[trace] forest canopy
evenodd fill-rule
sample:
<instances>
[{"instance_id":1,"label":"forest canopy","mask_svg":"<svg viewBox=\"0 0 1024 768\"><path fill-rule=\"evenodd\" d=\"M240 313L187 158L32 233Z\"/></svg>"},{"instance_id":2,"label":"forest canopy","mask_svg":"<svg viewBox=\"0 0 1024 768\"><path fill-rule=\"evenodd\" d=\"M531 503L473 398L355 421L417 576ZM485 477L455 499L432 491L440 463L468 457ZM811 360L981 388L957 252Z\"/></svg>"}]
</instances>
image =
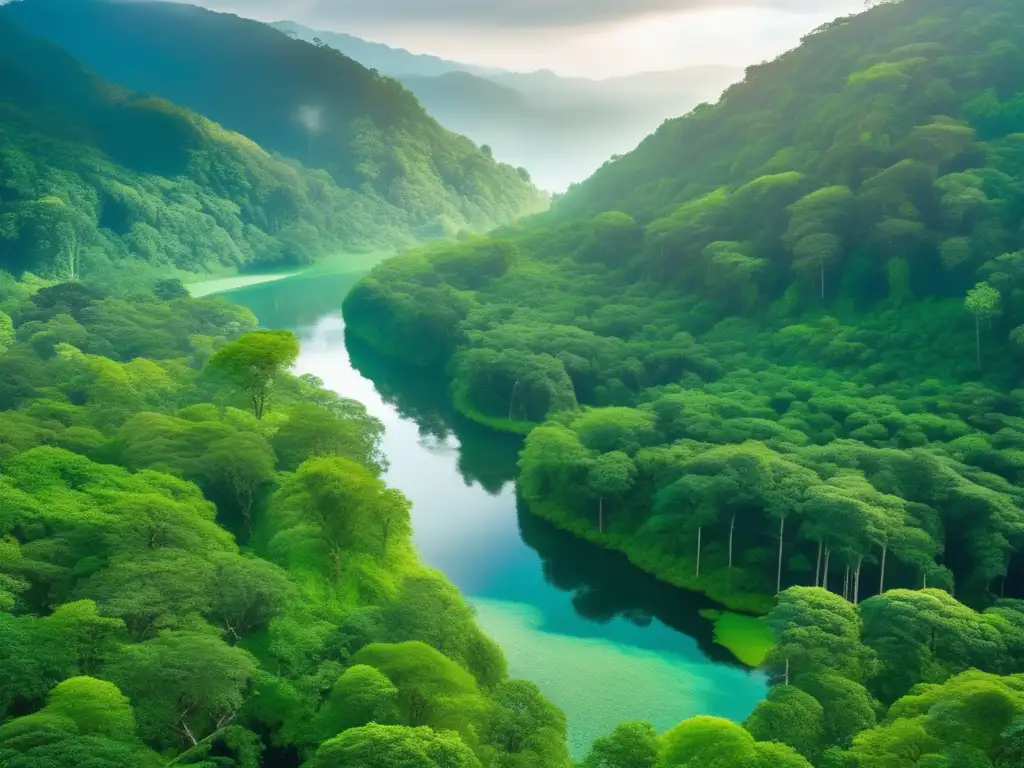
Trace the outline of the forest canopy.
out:
<instances>
[{"instance_id":1,"label":"forest canopy","mask_svg":"<svg viewBox=\"0 0 1024 768\"><path fill-rule=\"evenodd\" d=\"M189 299L177 281L162 281L152 290L101 289L84 283L25 284L0 271L0 669L0 765L22 768L202 766L206 768L256 768L260 765L354 765L385 765L569 767L564 717L531 683L508 679L504 654L476 625L471 607L443 576L419 564L410 541L409 501L379 478L387 464L379 446L384 427L361 404L328 391L316 377L290 374L298 342L289 331L257 330L254 315L222 298Z\"/></svg>"},{"instance_id":2,"label":"forest canopy","mask_svg":"<svg viewBox=\"0 0 1024 768\"><path fill-rule=\"evenodd\" d=\"M980 608L1005 595L1023 596L1024 501L1019 488L1024 422L1020 386L1024 195L1016 149L1024 132L1015 76L1024 66L1024 7L1005 1L904 0L827 24L775 61L754 67L720 99L672 122L558 201L551 212L484 237L406 254L377 267L347 297L344 309L352 332L389 355L447 370L456 407L471 418L501 429L529 434L520 462L520 491L534 511L585 538L625 551L636 563L673 583L702 590L739 609L761 612L789 585L826 586L856 603L889 588L941 587Z\"/></svg>"}]
</instances>

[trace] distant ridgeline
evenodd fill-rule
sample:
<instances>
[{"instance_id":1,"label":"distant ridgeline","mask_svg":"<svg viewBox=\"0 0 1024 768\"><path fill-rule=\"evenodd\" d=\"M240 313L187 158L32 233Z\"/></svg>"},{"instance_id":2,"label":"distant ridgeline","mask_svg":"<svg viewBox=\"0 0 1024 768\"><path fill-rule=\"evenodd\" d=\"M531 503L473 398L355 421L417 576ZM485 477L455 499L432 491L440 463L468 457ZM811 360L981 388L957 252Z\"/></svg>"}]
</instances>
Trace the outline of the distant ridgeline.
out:
<instances>
[{"instance_id":1,"label":"distant ridgeline","mask_svg":"<svg viewBox=\"0 0 1024 768\"><path fill-rule=\"evenodd\" d=\"M614 161L560 200L551 212L483 238L404 255L375 269L345 301L348 328L379 349L420 365L448 366L457 407L473 418L501 429L531 433L521 459L521 491L535 511L584 537L624 550L640 565L674 583L697 588L741 609L765 610L780 586L823 584L855 601L893 587L940 587L977 606L1024 590L1024 391L1018 389L1024 339L1024 5L1016 0L904 0L827 24L774 62L756 66L717 103L665 124L633 153Z\"/></svg>"},{"instance_id":2,"label":"distant ridgeline","mask_svg":"<svg viewBox=\"0 0 1024 768\"><path fill-rule=\"evenodd\" d=\"M276 265L309 262L327 253L400 247L466 230L484 230L546 207L546 198L510 167L496 163L468 140L441 129L404 89L332 51L292 39L264 25L181 5L30 0L2 6L0 19L0 268L66 277L88 276L130 260L194 270L216 265ZM103 81L63 51L33 37L49 38L118 86Z\"/></svg>"}]
</instances>

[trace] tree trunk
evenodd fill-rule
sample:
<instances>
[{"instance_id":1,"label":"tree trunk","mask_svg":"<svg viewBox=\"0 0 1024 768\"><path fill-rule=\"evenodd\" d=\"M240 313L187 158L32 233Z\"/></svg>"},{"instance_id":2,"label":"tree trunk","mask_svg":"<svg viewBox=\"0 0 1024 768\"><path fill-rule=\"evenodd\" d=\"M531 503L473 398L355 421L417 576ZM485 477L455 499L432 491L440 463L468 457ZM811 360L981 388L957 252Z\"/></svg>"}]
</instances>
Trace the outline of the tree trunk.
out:
<instances>
[{"instance_id":1,"label":"tree trunk","mask_svg":"<svg viewBox=\"0 0 1024 768\"><path fill-rule=\"evenodd\" d=\"M728 567L731 571L733 564L733 545L734 539L735 517L735 513L731 517L728 548Z\"/></svg>"},{"instance_id":2,"label":"tree trunk","mask_svg":"<svg viewBox=\"0 0 1024 768\"><path fill-rule=\"evenodd\" d=\"M859 591L860 577L863 557L859 555L854 577L853 600L854 605L859 604Z\"/></svg>"},{"instance_id":3,"label":"tree trunk","mask_svg":"<svg viewBox=\"0 0 1024 768\"><path fill-rule=\"evenodd\" d=\"M599 533L603 533L603 498L599 498Z\"/></svg>"},{"instance_id":4,"label":"tree trunk","mask_svg":"<svg viewBox=\"0 0 1024 768\"><path fill-rule=\"evenodd\" d=\"M252 510L254 500L253 498L254 494L250 491L247 492L243 491L242 498L242 510L248 533L251 537L253 533Z\"/></svg>"},{"instance_id":5,"label":"tree trunk","mask_svg":"<svg viewBox=\"0 0 1024 768\"><path fill-rule=\"evenodd\" d=\"M510 398L508 418L511 421L513 417L513 406L515 394L520 382L519 382L518 378L513 386Z\"/></svg>"},{"instance_id":6,"label":"tree trunk","mask_svg":"<svg viewBox=\"0 0 1024 768\"><path fill-rule=\"evenodd\" d=\"M821 567L822 559L823 541L819 539L819 543L815 574L815 587L820 587Z\"/></svg>"},{"instance_id":7,"label":"tree trunk","mask_svg":"<svg viewBox=\"0 0 1024 768\"><path fill-rule=\"evenodd\" d=\"M787 656L785 667L785 685L789 686L790 680L790 662Z\"/></svg>"},{"instance_id":8,"label":"tree trunk","mask_svg":"<svg viewBox=\"0 0 1024 768\"><path fill-rule=\"evenodd\" d=\"M825 296L825 266L824 261L822 258L820 261L821 293L821 299L824 300Z\"/></svg>"},{"instance_id":9,"label":"tree trunk","mask_svg":"<svg viewBox=\"0 0 1024 768\"><path fill-rule=\"evenodd\" d=\"M849 601L850 577L850 567L848 562L845 569L843 587L843 598Z\"/></svg>"},{"instance_id":10,"label":"tree trunk","mask_svg":"<svg viewBox=\"0 0 1024 768\"><path fill-rule=\"evenodd\" d=\"M785 517L780 517L780 536L778 556L777 579L777 590L776 595L778 596L781 592L782 564L782 560L784 540L784 531Z\"/></svg>"},{"instance_id":11,"label":"tree trunk","mask_svg":"<svg viewBox=\"0 0 1024 768\"><path fill-rule=\"evenodd\" d=\"M188 725L185 719L187 715L187 710L186 713L182 715L179 722L182 731L186 736L193 747L197 746L198 742Z\"/></svg>"},{"instance_id":12,"label":"tree trunk","mask_svg":"<svg viewBox=\"0 0 1024 768\"><path fill-rule=\"evenodd\" d=\"M826 546L825 551L824 569L823 572L822 585L825 590L828 590L828 583L830 560L831 548Z\"/></svg>"},{"instance_id":13,"label":"tree trunk","mask_svg":"<svg viewBox=\"0 0 1024 768\"><path fill-rule=\"evenodd\" d=\"M923 581L923 585L922 589L927 589L927 572L922 571Z\"/></svg>"},{"instance_id":14,"label":"tree trunk","mask_svg":"<svg viewBox=\"0 0 1024 768\"><path fill-rule=\"evenodd\" d=\"M699 579L700 575L701 550L702 544L702 526L699 526L697 533L697 549L696 572L696 578Z\"/></svg>"},{"instance_id":15,"label":"tree trunk","mask_svg":"<svg viewBox=\"0 0 1024 768\"><path fill-rule=\"evenodd\" d=\"M331 554L332 566L335 582L340 581L341 569L340 556L340 552L338 548L332 548Z\"/></svg>"},{"instance_id":16,"label":"tree trunk","mask_svg":"<svg viewBox=\"0 0 1024 768\"><path fill-rule=\"evenodd\" d=\"M885 585L885 574L887 551L887 543L883 544L882 551L880 581L879 594L883 594L885 590L884 583Z\"/></svg>"}]
</instances>

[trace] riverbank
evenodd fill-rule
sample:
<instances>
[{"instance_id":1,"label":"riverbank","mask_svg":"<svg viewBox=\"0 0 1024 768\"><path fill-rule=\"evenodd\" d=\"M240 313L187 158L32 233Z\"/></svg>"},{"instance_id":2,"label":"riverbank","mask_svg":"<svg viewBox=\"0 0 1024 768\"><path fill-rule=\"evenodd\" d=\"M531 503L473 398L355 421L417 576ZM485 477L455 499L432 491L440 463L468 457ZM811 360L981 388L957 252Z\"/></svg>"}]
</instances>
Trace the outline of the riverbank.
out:
<instances>
[{"instance_id":1,"label":"riverbank","mask_svg":"<svg viewBox=\"0 0 1024 768\"><path fill-rule=\"evenodd\" d=\"M697 578L689 560L670 557L649 551L636 545L632 537L610 533L600 533L583 520L568 520L549 504L535 501L525 501L531 512L562 530L603 548L621 552L637 567L669 585L704 595L730 611L751 616L762 616L771 611L776 601L772 596L733 589L727 575L717 571Z\"/></svg>"},{"instance_id":2,"label":"riverbank","mask_svg":"<svg viewBox=\"0 0 1024 768\"><path fill-rule=\"evenodd\" d=\"M346 265L331 273L306 273L230 291L227 298L252 310L264 327L290 328L300 336L301 350L295 373L316 375L327 388L361 403L386 426L382 447L391 464L383 479L411 499L413 541L421 561L444 574L477 610L477 625L503 648L512 676L536 682L545 696L566 712L569 744L576 760L583 758L593 740L625 721L648 720L661 732L694 715L712 715L742 722L766 692L766 676L739 663L726 647L713 643L713 624L698 614L714 606L699 596L659 585L624 559L518 512L514 490L515 452L507 437L455 417L443 382L402 366L389 367L382 355L355 365L339 304L356 279Z\"/></svg>"},{"instance_id":3,"label":"riverbank","mask_svg":"<svg viewBox=\"0 0 1024 768\"><path fill-rule=\"evenodd\" d=\"M340 253L307 266L278 272L268 272L249 274L240 273L237 269L218 273L211 273L209 276L186 282L185 287L194 298L198 298L241 289L301 276L360 274L367 272L374 266L396 254L389 251L364 253Z\"/></svg>"}]
</instances>

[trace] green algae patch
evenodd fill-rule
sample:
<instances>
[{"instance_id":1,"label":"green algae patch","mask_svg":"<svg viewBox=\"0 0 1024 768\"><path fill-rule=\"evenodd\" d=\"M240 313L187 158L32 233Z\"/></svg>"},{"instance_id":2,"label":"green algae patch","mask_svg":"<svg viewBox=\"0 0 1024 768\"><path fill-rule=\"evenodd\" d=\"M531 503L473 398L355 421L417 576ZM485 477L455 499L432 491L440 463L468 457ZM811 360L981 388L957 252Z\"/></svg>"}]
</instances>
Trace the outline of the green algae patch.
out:
<instances>
[{"instance_id":1,"label":"green algae patch","mask_svg":"<svg viewBox=\"0 0 1024 768\"><path fill-rule=\"evenodd\" d=\"M704 618L712 622L714 627L714 639L716 643L728 649L741 662L752 667L758 667L763 663L767 655L777 642L774 632L762 618L747 616L727 611L705 610L699 613Z\"/></svg>"}]
</instances>

